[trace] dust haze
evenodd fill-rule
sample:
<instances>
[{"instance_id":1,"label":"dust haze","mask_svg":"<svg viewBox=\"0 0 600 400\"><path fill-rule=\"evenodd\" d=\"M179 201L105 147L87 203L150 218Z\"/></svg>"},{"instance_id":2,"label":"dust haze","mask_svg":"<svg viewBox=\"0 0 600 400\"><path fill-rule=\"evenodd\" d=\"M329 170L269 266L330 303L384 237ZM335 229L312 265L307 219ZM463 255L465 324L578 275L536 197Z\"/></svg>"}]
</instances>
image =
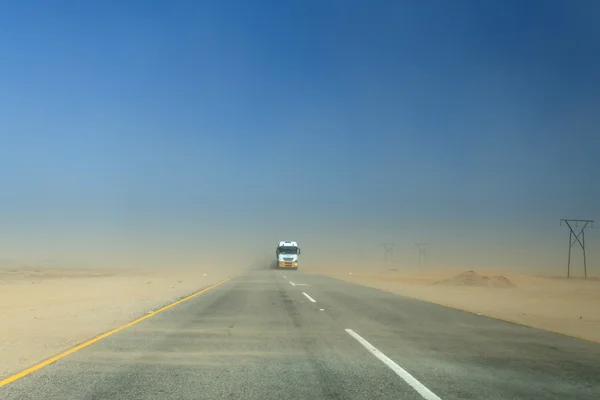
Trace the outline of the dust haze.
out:
<instances>
[{"instance_id":1,"label":"dust haze","mask_svg":"<svg viewBox=\"0 0 600 400\"><path fill-rule=\"evenodd\" d=\"M460 228L458 236L450 226L433 229L399 224L396 229L359 226L350 219L334 226L321 223L298 225L298 229L278 229L276 224L256 224L232 230L224 229L185 231L146 230L127 237L120 232L98 234L84 231L57 234L3 235L4 254L0 259L0 323L4 328L0 334L1 350L0 377L5 377L100 333L112 329L173 301L208 286L253 270L270 269L279 240L297 240L302 251L299 273L320 274L436 303L509 320L544 329L600 341L600 283L598 271L598 241L591 229L587 237L589 280L580 279L583 271L580 253L573 247L572 279L565 280L568 231L556 223L528 230L504 228L484 230L477 226ZM428 243L425 256L419 261L416 243ZM382 243L394 243L393 254L386 260Z\"/></svg>"}]
</instances>

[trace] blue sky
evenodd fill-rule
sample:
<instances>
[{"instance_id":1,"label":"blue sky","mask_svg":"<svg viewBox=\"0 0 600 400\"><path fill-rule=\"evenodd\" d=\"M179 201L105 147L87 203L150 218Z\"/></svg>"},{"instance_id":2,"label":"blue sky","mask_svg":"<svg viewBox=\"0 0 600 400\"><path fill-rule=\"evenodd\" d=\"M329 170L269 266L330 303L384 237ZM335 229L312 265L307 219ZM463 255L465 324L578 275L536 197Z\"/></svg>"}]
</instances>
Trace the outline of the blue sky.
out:
<instances>
[{"instance_id":1,"label":"blue sky","mask_svg":"<svg viewBox=\"0 0 600 400\"><path fill-rule=\"evenodd\" d=\"M284 234L317 246L342 245L342 237L373 245L390 239L412 243L426 237L453 238L450 227L460 226L465 241L476 240L475 227L550 229L563 217L595 218L599 208L600 90L600 8L595 1L439 1L300 2L190 1L4 2L0 7L0 184L0 216L7 253L40 249L68 254L75 239L95 241L95 249L163 246L202 253L229 238L267 247Z\"/></svg>"}]
</instances>

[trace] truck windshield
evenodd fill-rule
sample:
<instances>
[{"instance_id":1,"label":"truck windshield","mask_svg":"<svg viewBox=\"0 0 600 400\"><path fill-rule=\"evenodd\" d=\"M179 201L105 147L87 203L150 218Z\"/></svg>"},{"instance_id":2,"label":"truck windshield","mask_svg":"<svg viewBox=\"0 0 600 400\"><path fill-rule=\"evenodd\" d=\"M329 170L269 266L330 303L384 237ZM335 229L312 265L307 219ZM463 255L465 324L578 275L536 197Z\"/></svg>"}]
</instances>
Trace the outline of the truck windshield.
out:
<instances>
[{"instance_id":1,"label":"truck windshield","mask_svg":"<svg viewBox=\"0 0 600 400\"><path fill-rule=\"evenodd\" d=\"M281 254L297 254L298 247L279 247L278 249L278 253Z\"/></svg>"}]
</instances>

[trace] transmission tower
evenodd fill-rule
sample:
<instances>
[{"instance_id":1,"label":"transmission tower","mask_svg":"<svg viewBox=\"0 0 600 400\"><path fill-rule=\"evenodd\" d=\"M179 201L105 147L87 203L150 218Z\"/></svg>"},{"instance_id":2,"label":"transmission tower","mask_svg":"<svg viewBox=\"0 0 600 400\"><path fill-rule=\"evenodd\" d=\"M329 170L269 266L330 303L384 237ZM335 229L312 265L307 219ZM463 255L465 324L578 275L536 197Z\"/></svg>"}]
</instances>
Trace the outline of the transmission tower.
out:
<instances>
[{"instance_id":1,"label":"transmission tower","mask_svg":"<svg viewBox=\"0 0 600 400\"><path fill-rule=\"evenodd\" d=\"M570 278L571 250L572 246L578 243L582 250L583 254L584 276L587 280L587 266L586 262L585 239L585 228L588 227L593 228L593 220L560 219L562 227L563 222L568 226L569 230L569 242L568 261L567 278ZM576 230L580 231L576 234ZM573 227L574 224L575 229Z\"/></svg>"},{"instance_id":2,"label":"transmission tower","mask_svg":"<svg viewBox=\"0 0 600 400\"><path fill-rule=\"evenodd\" d=\"M427 256L426 251L429 244L427 243L418 243L414 245L418 248L418 265L420 268L422 264L427 264Z\"/></svg>"},{"instance_id":3,"label":"transmission tower","mask_svg":"<svg viewBox=\"0 0 600 400\"><path fill-rule=\"evenodd\" d=\"M396 244L390 243L385 243L381 245L384 247L384 261L387 265L388 262L392 262L393 258L393 249L395 245Z\"/></svg>"}]
</instances>

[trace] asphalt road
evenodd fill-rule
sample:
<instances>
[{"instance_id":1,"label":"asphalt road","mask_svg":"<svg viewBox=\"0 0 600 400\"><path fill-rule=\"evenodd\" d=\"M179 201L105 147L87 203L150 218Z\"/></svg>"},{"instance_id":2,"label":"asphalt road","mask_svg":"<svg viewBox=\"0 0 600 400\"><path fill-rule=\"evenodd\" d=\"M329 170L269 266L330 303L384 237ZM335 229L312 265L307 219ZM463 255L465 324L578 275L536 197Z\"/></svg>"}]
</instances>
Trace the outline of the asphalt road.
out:
<instances>
[{"instance_id":1,"label":"asphalt road","mask_svg":"<svg viewBox=\"0 0 600 400\"><path fill-rule=\"evenodd\" d=\"M600 345L455 310L328 278L291 271L262 270L249 272L78 351L1 388L0 399L36 399L57 400L80 399L363 399L502 399L600 399Z\"/></svg>"}]
</instances>

